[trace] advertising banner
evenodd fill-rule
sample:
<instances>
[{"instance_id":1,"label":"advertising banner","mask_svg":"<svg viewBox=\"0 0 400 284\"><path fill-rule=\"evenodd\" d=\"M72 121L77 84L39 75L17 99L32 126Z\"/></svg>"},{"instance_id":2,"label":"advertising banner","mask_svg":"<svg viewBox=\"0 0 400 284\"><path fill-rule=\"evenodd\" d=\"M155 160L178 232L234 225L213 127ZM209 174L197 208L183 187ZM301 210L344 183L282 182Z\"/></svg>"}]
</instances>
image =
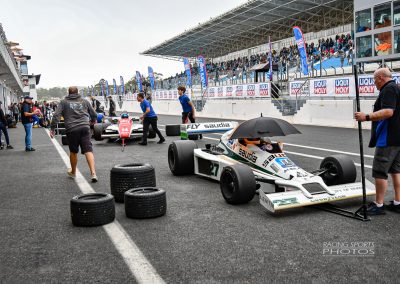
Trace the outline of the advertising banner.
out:
<instances>
[{"instance_id":1,"label":"advertising banner","mask_svg":"<svg viewBox=\"0 0 400 284\"><path fill-rule=\"evenodd\" d=\"M113 88L114 94L118 94L118 91L116 81L117 80L113 79Z\"/></svg>"},{"instance_id":2,"label":"advertising banner","mask_svg":"<svg viewBox=\"0 0 400 284\"><path fill-rule=\"evenodd\" d=\"M189 58L183 58L184 66L187 80L186 83L186 87L187 85L190 89L192 86L191 69L190 63L188 59Z\"/></svg>"},{"instance_id":3,"label":"advertising banner","mask_svg":"<svg viewBox=\"0 0 400 284\"><path fill-rule=\"evenodd\" d=\"M152 67L148 66L148 70L149 78L152 91L153 90L155 89L155 82L154 73Z\"/></svg>"},{"instance_id":4,"label":"advertising banner","mask_svg":"<svg viewBox=\"0 0 400 284\"><path fill-rule=\"evenodd\" d=\"M120 76L120 87L121 95L124 95L125 93L124 80L122 76Z\"/></svg>"},{"instance_id":5,"label":"advertising banner","mask_svg":"<svg viewBox=\"0 0 400 284\"><path fill-rule=\"evenodd\" d=\"M143 90L142 82L141 80L141 76L139 71L136 71L136 80L139 91L142 92Z\"/></svg>"},{"instance_id":6,"label":"advertising banner","mask_svg":"<svg viewBox=\"0 0 400 284\"><path fill-rule=\"evenodd\" d=\"M207 88L208 84L208 82L206 66L205 58L202 56L198 56L199 68L199 73L200 75L203 88Z\"/></svg>"},{"instance_id":7,"label":"advertising banner","mask_svg":"<svg viewBox=\"0 0 400 284\"><path fill-rule=\"evenodd\" d=\"M308 71L307 56L305 47L305 43L302 31L301 30L298 26L294 26L293 29L293 31L298 49L302 65L302 70L304 75L308 75Z\"/></svg>"},{"instance_id":8,"label":"advertising banner","mask_svg":"<svg viewBox=\"0 0 400 284\"><path fill-rule=\"evenodd\" d=\"M106 85L106 96L109 96L109 85L107 80L105 81Z\"/></svg>"}]
</instances>

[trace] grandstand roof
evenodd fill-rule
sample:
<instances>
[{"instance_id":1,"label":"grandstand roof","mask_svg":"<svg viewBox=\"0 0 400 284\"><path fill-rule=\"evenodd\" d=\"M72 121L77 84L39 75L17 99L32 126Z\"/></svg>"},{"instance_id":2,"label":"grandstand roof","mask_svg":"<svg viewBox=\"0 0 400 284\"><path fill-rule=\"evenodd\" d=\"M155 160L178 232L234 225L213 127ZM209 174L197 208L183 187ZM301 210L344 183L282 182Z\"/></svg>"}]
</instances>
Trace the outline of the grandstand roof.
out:
<instances>
[{"instance_id":1,"label":"grandstand roof","mask_svg":"<svg viewBox=\"0 0 400 284\"><path fill-rule=\"evenodd\" d=\"M213 58L266 43L270 34L272 41L278 41L292 36L292 26L300 26L304 33L315 32L353 22L353 0L250 0L244 4L193 28L141 53L145 55L175 59L186 57L195 57L201 54L208 58Z\"/></svg>"}]
</instances>

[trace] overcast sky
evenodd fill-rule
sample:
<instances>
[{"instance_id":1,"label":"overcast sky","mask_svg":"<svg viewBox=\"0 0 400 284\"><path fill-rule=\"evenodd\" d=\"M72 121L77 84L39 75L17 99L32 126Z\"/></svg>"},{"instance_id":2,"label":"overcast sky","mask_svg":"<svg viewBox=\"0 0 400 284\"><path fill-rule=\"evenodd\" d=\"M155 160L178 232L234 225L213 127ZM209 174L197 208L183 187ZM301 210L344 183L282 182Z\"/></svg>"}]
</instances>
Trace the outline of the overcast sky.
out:
<instances>
[{"instance_id":1,"label":"overcast sky","mask_svg":"<svg viewBox=\"0 0 400 284\"><path fill-rule=\"evenodd\" d=\"M139 53L207 20L231 9L245 2L244 0L108 0L0 0L1 13L0 20L6 33L8 40L19 42L25 53L31 55L32 59L28 63L29 73L42 74L39 87L68 86L72 85L85 86L91 85L103 78L111 82L114 77L117 81L120 75L124 76L125 81L134 76L136 70L147 75L147 66L152 66L155 72L159 72L167 76L183 71L183 63L138 55Z\"/></svg>"}]
</instances>

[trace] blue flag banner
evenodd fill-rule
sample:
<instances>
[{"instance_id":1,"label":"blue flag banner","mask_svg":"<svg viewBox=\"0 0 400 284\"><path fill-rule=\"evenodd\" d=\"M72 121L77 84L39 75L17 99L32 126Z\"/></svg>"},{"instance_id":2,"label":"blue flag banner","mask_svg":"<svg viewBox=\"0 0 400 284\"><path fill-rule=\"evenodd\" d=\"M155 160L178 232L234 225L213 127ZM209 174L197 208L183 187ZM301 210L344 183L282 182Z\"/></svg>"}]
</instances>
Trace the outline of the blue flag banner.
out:
<instances>
[{"instance_id":1,"label":"blue flag banner","mask_svg":"<svg viewBox=\"0 0 400 284\"><path fill-rule=\"evenodd\" d=\"M101 90L101 96L104 96L104 86L102 82L100 82Z\"/></svg>"},{"instance_id":2,"label":"blue flag banner","mask_svg":"<svg viewBox=\"0 0 400 284\"><path fill-rule=\"evenodd\" d=\"M154 73L152 67L148 66L148 72L150 81L151 89L154 90L155 88L155 82Z\"/></svg>"},{"instance_id":3,"label":"blue flag banner","mask_svg":"<svg viewBox=\"0 0 400 284\"><path fill-rule=\"evenodd\" d=\"M141 80L141 76L139 71L136 71L136 80L139 91L142 92L143 90L142 82Z\"/></svg>"},{"instance_id":4,"label":"blue flag banner","mask_svg":"<svg viewBox=\"0 0 400 284\"><path fill-rule=\"evenodd\" d=\"M107 79L106 82L106 96L109 96L109 85Z\"/></svg>"},{"instance_id":5,"label":"blue flag banner","mask_svg":"<svg viewBox=\"0 0 400 284\"><path fill-rule=\"evenodd\" d=\"M272 55L272 47L271 38L269 35L269 53L268 57L269 61L269 80L272 81L273 77L273 72Z\"/></svg>"},{"instance_id":6,"label":"blue flag banner","mask_svg":"<svg viewBox=\"0 0 400 284\"><path fill-rule=\"evenodd\" d=\"M205 60L203 56L198 56L199 67L199 71L203 88L206 88L208 85L208 80L207 75L206 64Z\"/></svg>"},{"instance_id":7,"label":"blue flag banner","mask_svg":"<svg viewBox=\"0 0 400 284\"><path fill-rule=\"evenodd\" d=\"M306 52L305 43L302 31L301 30L298 26L294 26L293 29L293 31L298 49L302 65L302 70L304 75L308 75L307 52L306 54Z\"/></svg>"},{"instance_id":8,"label":"blue flag banner","mask_svg":"<svg viewBox=\"0 0 400 284\"><path fill-rule=\"evenodd\" d=\"M120 76L120 82L121 94L124 95L125 93L124 80L122 76Z\"/></svg>"},{"instance_id":9,"label":"blue flag banner","mask_svg":"<svg viewBox=\"0 0 400 284\"><path fill-rule=\"evenodd\" d=\"M118 91L116 81L117 80L113 79L113 88L114 94L118 94Z\"/></svg>"},{"instance_id":10,"label":"blue flag banner","mask_svg":"<svg viewBox=\"0 0 400 284\"><path fill-rule=\"evenodd\" d=\"M184 66L187 80L186 83L187 86L190 87L192 86L191 69L191 68L188 58L183 58Z\"/></svg>"}]
</instances>

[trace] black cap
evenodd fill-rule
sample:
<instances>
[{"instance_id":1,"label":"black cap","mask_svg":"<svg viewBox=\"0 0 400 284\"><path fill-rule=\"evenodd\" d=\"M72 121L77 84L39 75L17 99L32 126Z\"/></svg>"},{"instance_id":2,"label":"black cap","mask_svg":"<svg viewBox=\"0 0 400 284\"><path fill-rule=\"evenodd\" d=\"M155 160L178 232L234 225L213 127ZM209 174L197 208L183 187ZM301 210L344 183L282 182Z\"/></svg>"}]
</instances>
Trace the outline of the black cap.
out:
<instances>
[{"instance_id":1,"label":"black cap","mask_svg":"<svg viewBox=\"0 0 400 284\"><path fill-rule=\"evenodd\" d=\"M33 97L27 96L25 96L24 99L33 99Z\"/></svg>"}]
</instances>

